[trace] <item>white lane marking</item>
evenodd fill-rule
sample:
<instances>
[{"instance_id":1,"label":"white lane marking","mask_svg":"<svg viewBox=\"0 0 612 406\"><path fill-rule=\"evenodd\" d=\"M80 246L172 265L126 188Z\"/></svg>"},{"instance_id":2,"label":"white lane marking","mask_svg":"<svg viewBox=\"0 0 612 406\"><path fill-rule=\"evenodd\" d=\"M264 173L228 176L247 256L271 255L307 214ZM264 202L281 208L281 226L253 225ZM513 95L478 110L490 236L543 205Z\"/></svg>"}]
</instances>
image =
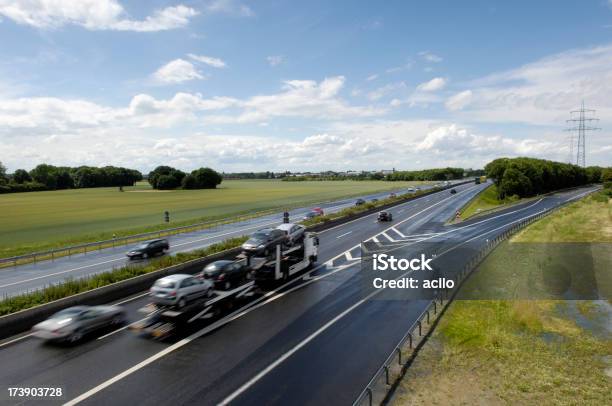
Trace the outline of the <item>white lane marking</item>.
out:
<instances>
[{"instance_id":1,"label":"white lane marking","mask_svg":"<svg viewBox=\"0 0 612 406\"><path fill-rule=\"evenodd\" d=\"M380 243L380 242L377 237L376 235L375 237L370 238L373 240L371 241L374 241L376 243Z\"/></svg>"},{"instance_id":2,"label":"white lane marking","mask_svg":"<svg viewBox=\"0 0 612 406\"><path fill-rule=\"evenodd\" d=\"M8 341L4 342L0 344L0 348L6 346L24 339L32 336L34 334L32 333L28 333L28 334L18 337Z\"/></svg>"},{"instance_id":3,"label":"white lane marking","mask_svg":"<svg viewBox=\"0 0 612 406\"><path fill-rule=\"evenodd\" d=\"M108 261L104 261L99 263L93 264L88 265L63 271L47 274L40 276L11 283L3 285L0 285L0 288L16 285L36 280L58 275L83 269L94 266L96 266L124 259L126 258L121 258L113 259Z\"/></svg>"},{"instance_id":4,"label":"white lane marking","mask_svg":"<svg viewBox=\"0 0 612 406\"><path fill-rule=\"evenodd\" d=\"M223 406L228 404L248 389L258 381L283 362L309 343L318 336L341 319L379 292L375 290L367 296L357 302L329 321L298 344L252 378L235 391L229 396L224 399L219 405Z\"/></svg>"},{"instance_id":5,"label":"white lane marking","mask_svg":"<svg viewBox=\"0 0 612 406\"><path fill-rule=\"evenodd\" d=\"M347 261L353 261L354 259L351 254L350 251L346 251L348 252L345 252L345 256Z\"/></svg>"},{"instance_id":6,"label":"white lane marking","mask_svg":"<svg viewBox=\"0 0 612 406\"><path fill-rule=\"evenodd\" d=\"M398 214L400 214L406 209L400 209L402 210L398 210Z\"/></svg>"},{"instance_id":7,"label":"white lane marking","mask_svg":"<svg viewBox=\"0 0 612 406\"><path fill-rule=\"evenodd\" d=\"M396 240L394 239L385 232L384 232L382 233L381 234L381 235L388 239L391 242L396 242Z\"/></svg>"},{"instance_id":8,"label":"white lane marking","mask_svg":"<svg viewBox=\"0 0 612 406\"><path fill-rule=\"evenodd\" d=\"M336 239L339 239L352 233L352 231L348 231L348 232L342 234L336 237Z\"/></svg>"},{"instance_id":9,"label":"white lane marking","mask_svg":"<svg viewBox=\"0 0 612 406\"><path fill-rule=\"evenodd\" d=\"M313 278L302 284L294 287L284 292L276 294L276 296L270 297L288 285L295 282L295 280L288 282L275 290L268 293L260 298L229 315L215 323L205 328L155 354L117 375L103 382L95 387L64 404L66 406L72 406L92 396L115 383L170 353L184 346L194 340L222 326L294 291L305 287L315 282L332 275L356 263L352 263L337 269L329 273ZM396 226L403 223L440 204L452 198L451 196L433 204L397 223ZM325 263L318 266L309 272L310 274L345 255L347 251L339 254ZM471 187L459 193L468 192L476 187ZM348 252L360 246L360 243L349 249ZM358 219L353 220L349 223L364 219L363 217ZM348 223L334 227L335 228L348 224Z\"/></svg>"},{"instance_id":10,"label":"white lane marking","mask_svg":"<svg viewBox=\"0 0 612 406\"><path fill-rule=\"evenodd\" d=\"M395 232L402 238L406 238L407 236L402 233L394 227L390 229Z\"/></svg>"},{"instance_id":11,"label":"white lane marking","mask_svg":"<svg viewBox=\"0 0 612 406\"><path fill-rule=\"evenodd\" d=\"M115 303L113 304L118 305L130 302L131 301L138 299L145 296L149 294L148 290L147 292L143 293L121 301Z\"/></svg>"},{"instance_id":12,"label":"white lane marking","mask_svg":"<svg viewBox=\"0 0 612 406\"><path fill-rule=\"evenodd\" d=\"M146 319L146 318L147 317L143 318L134 322L128 324L118 329L112 331L104 335L97 338L97 340L101 340L110 336L116 333L124 330Z\"/></svg>"}]
</instances>

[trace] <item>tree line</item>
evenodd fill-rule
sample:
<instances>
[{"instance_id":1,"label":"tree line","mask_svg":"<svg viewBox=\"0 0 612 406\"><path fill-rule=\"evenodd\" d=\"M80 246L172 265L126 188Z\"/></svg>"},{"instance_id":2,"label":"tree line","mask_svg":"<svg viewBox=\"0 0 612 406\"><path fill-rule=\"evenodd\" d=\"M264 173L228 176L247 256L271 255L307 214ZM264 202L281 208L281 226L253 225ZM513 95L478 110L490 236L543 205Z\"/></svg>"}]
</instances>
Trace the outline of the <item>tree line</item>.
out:
<instances>
[{"instance_id":1,"label":"tree line","mask_svg":"<svg viewBox=\"0 0 612 406\"><path fill-rule=\"evenodd\" d=\"M178 169L168 166L159 166L148 174L147 179L149 183L154 189L165 190L170 190L179 188L184 189L213 189L222 182L223 178L219 173L208 167L197 169L188 174Z\"/></svg>"},{"instance_id":2,"label":"tree line","mask_svg":"<svg viewBox=\"0 0 612 406\"><path fill-rule=\"evenodd\" d=\"M444 180L459 179L463 178L465 172L463 168L456 168L448 167L446 168L438 168L421 170L407 171L399 171L386 175L385 179L389 181L439 181Z\"/></svg>"},{"instance_id":3,"label":"tree line","mask_svg":"<svg viewBox=\"0 0 612 406\"><path fill-rule=\"evenodd\" d=\"M487 176L493 179L497 187L498 193L498 198L502 199L513 196L524 197L533 196L565 188L579 186L591 183L597 183L602 181L602 175L606 170L600 167L594 166L585 168L572 164L532 158L521 157L517 158L502 158L496 159L486 165L485 169Z\"/></svg>"},{"instance_id":4,"label":"tree line","mask_svg":"<svg viewBox=\"0 0 612 406\"><path fill-rule=\"evenodd\" d=\"M5 193L82 188L107 187L130 186L143 179L143 175L137 170L120 167L106 166L101 168L85 166L76 167L56 166L45 164L41 164L29 171L18 169L13 174L8 174L5 167L0 163L0 193Z\"/></svg>"}]
</instances>

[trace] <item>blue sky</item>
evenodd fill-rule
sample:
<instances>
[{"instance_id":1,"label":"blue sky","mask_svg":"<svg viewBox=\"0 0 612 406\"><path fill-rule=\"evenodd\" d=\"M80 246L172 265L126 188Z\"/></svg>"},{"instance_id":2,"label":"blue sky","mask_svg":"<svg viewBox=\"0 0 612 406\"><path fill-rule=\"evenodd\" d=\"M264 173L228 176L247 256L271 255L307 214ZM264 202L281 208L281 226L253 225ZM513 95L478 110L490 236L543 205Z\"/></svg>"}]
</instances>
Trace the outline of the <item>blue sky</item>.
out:
<instances>
[{"instance_id":1,"label":"blue sky","mask_svg":"<svg viewBox=\"0 0 612 406\"><path fill-rule=\"evenodd\" d=\"M452 165L478 168L495 157L525 155L567 161L569 152L565 121L584 98L588 107L595 108L603 129L587 139L587 164L611 165L612 87L612 1L385 1L311 1L307 2L216 0L203 1L51 0L0 0L0 160L11 169L30 168L43 161L59 165L123 165L145 170L165 163L187 170L206 165L223 171L419 168Z\"/></svg>"}]
</instances>

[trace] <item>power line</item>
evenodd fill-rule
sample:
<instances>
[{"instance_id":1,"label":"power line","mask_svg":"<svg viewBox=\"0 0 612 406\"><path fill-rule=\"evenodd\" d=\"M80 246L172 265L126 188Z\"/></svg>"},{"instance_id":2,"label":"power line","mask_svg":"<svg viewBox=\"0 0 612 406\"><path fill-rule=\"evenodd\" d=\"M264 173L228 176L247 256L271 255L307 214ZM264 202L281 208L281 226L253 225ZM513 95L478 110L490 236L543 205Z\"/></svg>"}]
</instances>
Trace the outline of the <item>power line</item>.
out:
<instances>
[{"instance_id":1,"label":"power line","mask_svg":"<svg viewBox=\"0 0 612 406\"><path fill-rule=\"evenodd\" d=\"M570 112L571 118L565 121L569 124L569 127L565 130L570 132L570 162L573 163L574 138L577 142L576 165L584 167L586 166L586 132L591 131L600 130L601 128L590 126L591 123L600 121L594 117L596 110L589 109L585 109L584 100L582 102L581 108ZM573 135L577 133L576 137Z\"/></svg>"}]
</instances>

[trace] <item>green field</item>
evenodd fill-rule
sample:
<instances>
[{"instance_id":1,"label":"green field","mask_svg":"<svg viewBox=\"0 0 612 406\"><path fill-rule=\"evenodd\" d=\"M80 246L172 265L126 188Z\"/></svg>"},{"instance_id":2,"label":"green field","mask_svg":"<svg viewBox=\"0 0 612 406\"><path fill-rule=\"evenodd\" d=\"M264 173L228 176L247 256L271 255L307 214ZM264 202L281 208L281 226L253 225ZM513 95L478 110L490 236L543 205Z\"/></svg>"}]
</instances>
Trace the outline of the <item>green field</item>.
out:
<instances>
[{"instance_id":1,"label":"green field","mask_svg":"<svg viewBox=\"0 0 612 406\"><path fill-rule=\"evenodd\" d=\"M306 205L323 201L400 188L415 184L415 182L354 181L322 181L284 182L276 180L227 180L216 190L184 190L162 191L152 190L145 182L133 187L127 187L122 194L117 188L102 188L20 193L0 195L0 256L4 257L84 242L111 238L114 232L120 236L193 223L204 220L229 216L236 214L285 206ZM167 209L171 216L170 224L163 223L163 213Z\"/></svg>"},{"instance_id":2,"label":"green field","mask_svg":"<svg viewBox=\"0 0 612 406\"><path fill-rule=\"evenodd\" d=\"M603 293L599 300L455 300L405 376L392 403L397 405L466 404L517 405L595 405L612 404L612 340L609 329L611 313L610 296ZM507 290L514 294L525 287L532 285L531 272L522 265L526 258L513 254L513 246L558 243L592 243L592 255L599 292L609 291L612 274L610 243L612 239L612 202L601 193L578 201L531 225L492 252L461 289L460 297L490 286L497 292ZM583 267L575 270L582 275L587 269Z\"/></svg>"}]
</instances>

